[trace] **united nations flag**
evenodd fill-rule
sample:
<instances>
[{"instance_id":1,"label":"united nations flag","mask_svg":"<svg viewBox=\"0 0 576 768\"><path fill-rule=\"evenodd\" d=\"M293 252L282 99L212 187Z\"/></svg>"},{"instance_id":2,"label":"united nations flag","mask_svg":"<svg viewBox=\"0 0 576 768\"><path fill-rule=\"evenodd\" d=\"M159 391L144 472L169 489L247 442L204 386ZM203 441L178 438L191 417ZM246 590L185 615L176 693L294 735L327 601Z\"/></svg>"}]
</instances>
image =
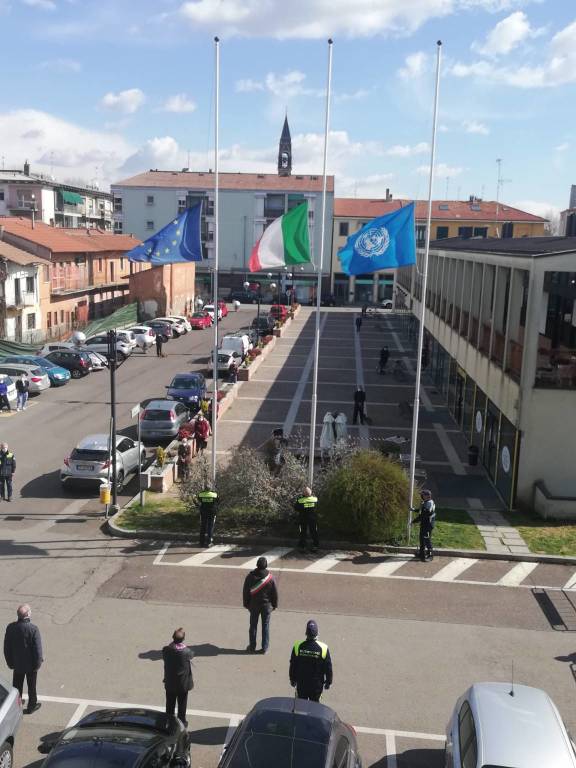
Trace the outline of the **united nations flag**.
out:
<instances>
[{"instance_id":1,"label":"united nations flag","mask_svg":"<svg viewBox=\"0 0 576 768\"><path fill-rule=\"evenodd\" d=\"M200 231L201 202L187 210L145 241L131 250L127 255L130 261L137 262L148 262L154 265L161 265L202 260L202 251Z\"/></svg>"},{"instance_id":2,"label":"united nations flag","mask_svg":"<svg viewBox=\"0 0 576 768\"><path fill-rule=\"evenodd\" d=\"M415 228L415 206L413 202L396 211L373 220L349 238L338 253L343 273L350 275L357 275L414 264L416 263Z\"/></svg>"}]
</instances>

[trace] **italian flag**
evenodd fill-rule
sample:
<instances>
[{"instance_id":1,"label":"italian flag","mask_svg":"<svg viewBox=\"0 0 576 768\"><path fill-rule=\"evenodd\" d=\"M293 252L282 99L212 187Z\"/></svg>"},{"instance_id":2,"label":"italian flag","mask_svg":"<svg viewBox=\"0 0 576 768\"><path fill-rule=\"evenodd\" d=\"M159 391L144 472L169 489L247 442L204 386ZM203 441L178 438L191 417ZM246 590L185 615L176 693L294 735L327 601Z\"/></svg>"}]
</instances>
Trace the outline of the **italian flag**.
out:
<instances>
[{"instance_id":1,"label":"italian flag","mask_svg":"<svg viewBox=\"0 0 576 768\"><path fill-rule=\"evenodd\" d=\"M250 257L249 268L252 272L311 262L308 223L308 203L304 202L271 223L253 249Z\"/></svg>"}]
</instances>

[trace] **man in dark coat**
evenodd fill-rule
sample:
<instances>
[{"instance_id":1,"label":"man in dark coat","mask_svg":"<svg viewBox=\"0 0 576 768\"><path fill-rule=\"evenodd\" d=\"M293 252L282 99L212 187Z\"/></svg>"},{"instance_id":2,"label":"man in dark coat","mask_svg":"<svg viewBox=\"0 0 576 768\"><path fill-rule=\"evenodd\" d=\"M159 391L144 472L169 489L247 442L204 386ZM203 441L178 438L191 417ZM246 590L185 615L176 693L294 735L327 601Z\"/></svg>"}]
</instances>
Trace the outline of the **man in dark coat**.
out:
<instances>
[{"instance_id":1,"label":"man in dark coat","mask_svg":"<svg viewBox=\"0 0 576 768\"><path fill-rule=\"evenodd\" d=\"M420 514L413 520L413 524L419 523L420 527L419 546L419 551L416 557L423 561L433 560L432 534L436 520L436 516L435 503L432 498L431 490L423 489L421 493L422 504L420 506Z\"/></svg>"},{"instance_id":2,"label":"man in dark coat","mask_svg":"<svg viewBox=\"0 0 576 768\"><path fill-rule=\"evenodd\" d=\"M362 386L358 386L354 393L354 397L353 424L357 423L358 415L360 418L361 425L365 423L365 412L366 394Z\"/></svg>"},{"instance_id":3,"label":"man in dark coat","mask_svg":"<svg viewBox=\"0 0 576 768\"><path fill-rule=\"evenodd\" d=\"M0 495L3 500L11 501L13 489L12 484L13 476L16 469L16 462L14 454L9 449L7 443L3 442L0 446Z\"/></svg>"},{"instance_id":4,"label":"man in dark coat","mask_svg":"<svg viewBox=\"0 0 576 768\"><path fill-rule=\"evenodd\" d=\"M194 653L184 642L185 638L185 631L181 627L173 632L173 641L162 649L162 653L164 664L164 682L166 694L166 715L174 715L177 702L178 710L178 717L184 725L188 725L186 717L188 694L194 685L191 664Z\"/></svg>"},{"instance_id":5,"label":"man in dark coat","mask_svg":"<svg viewBox=\"0 0 576 768\"><path fill-rule=\"evenodd\" d=\"M325 643L318 641L318 626L315 620L309 620L306 627L306 639L295 643L292 650L289 669L290 684L297 689L297 697L314 701L319 701L322 691L330 688L333 680L332 665L329 648Z\"/></svg>"},{"instance_id":6,"label":"man in dark coat","mask_svg":"<svg viewBox=\"0 0 576 768\"><path fill-rule=\"evenodd\" d=\"M17 608L17 621L9 624L6 629L4 641L4 655L8 667L13 670L13 686L17 688L22 699L24 680L26 678L28 693L28 705L25 711L29 715L41 707L37 700L37 673L43 661L43 653L40 633L38 627L31 622L31 607L25 603Z\"/></svg>"},{"instance_id":7,"label":"man in dark coat","mask_svg":"<svg viewBox=\"0 0 576 768\"><path fill-rule=\"evenodd\" d=\"M162 357L163 355L162 349L163 345L163 339L162 335L160 331L157 331L155 336L156 350L157 357Z\"/></svg>"},{"instance_id":8,"label":"man in dark coat","mask_svg":"<svg viewBox=\"0 0 576 768\"><path fill-rule=\"evenodd\" d=\"M250 611L249 644L246 649L250 653L256 653L256 641L258 622L261 618L262 628L262 653L266 655L269 645L269 633L270 613L278 607L278 594L276 584L273 576L267 569L268 564L265 557L261 557L257 560L256 569L248 574L244 582L243 591L243 606Z\"/></svg>"}]
</instances>

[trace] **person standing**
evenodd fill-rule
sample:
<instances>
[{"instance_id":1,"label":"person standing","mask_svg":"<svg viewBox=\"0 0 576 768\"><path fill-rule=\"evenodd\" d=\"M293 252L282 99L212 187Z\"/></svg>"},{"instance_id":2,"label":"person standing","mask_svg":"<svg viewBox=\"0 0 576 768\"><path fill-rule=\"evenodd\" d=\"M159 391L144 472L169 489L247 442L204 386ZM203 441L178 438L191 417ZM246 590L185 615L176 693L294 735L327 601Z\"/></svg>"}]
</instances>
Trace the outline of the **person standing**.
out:
<instances>
[{"instance_id":1,"label":"person standing","mask_svg":"<svg viewBox=\"0 0 576 768\"><path fill-rule=\"evenodd\" d=\"M307 531L309 531L312 541L314 550L319 549L319 540L316 509L318 501L317 497L312 494L312 490L308 487L306 487L302 496L298 497L295 503L295 508L298 513L299 519L299 536L300 534L299 544L300 548L306 548L306 543Z\"/></svg>"},{"instance_id":2,"label":"person standing","mask_svg":"<svg viewBox=\"0 0 576 768\"><path fill-rule=\"evenodd\" d=\"M186 717L188 695L194 686L191 664L194 654L191 648L185 645L185 632L183 628L179 628L174 631L171 643L163 648L162 653L164 665L164 683L166 695L166 715L174 715L176 706L178 719L186 726L188 725Z\"/></svg>"},{"instance_id":3,"label":"person standing","mask_svg":"<svg viewBox=\"0 0 576 768\"><path fill-rule=\"evenodd\" d=\"M41 707L37 700L37 675L43 661L43 655L41 637L38 627L31 622L31 607L27 604L23 604L17 608L17 621L8 624L5 632L4 643L4 655L8 667L13 670L13 686L17 688L22 699L25 678L28 691L28 703L25 713L31 714Z\"/></svg>"},{"instance_id":4,"label":"person standing","mask_svg":"<svg viewBox=\"0 0 576 768\"><path fill-rule=\"evenodd\" d=\"M4 408L11 412L11 408L8 396L8 387L5 377L0 382L0 411Z\"/></svg>"},{"instance_id":5,"label":"person standing","mask_svg":"<svg viewBox=\"0 0 576 768\"><path fill-rule=\"evenodd\" d=\"M158 332L157 330L155 338L156 350L157 357L163 357L163 351L162 353L163 343L163 339L162 335L159 330Z\"/></svg>"},{"instance_id":6,"label":"person standing","mask_svg":"<svg viewBox=\"0 0 576 768\"><path fill-rule=\"evenodd\" d=\"M197 415L194 426L194 435L196 451L196 454L202 454L207 446L207 440L211 433L210 422L205 418L202 409Z\"/></svg>"},{"instance_id":7,"label":"person standing","mask_svg":"<svg viewBox=\"0 0 576 768\"><path fill-rule=\"evenodd\" d=\"M389 358L389 350L388 346L383 346L380 352L379 367L378 372L381 374L385 374L386 368Z\"/></svg>"},{"instance_id":8,"label":"person standing","mask_svg":"<svg viewBox=\"0 0 576 768\"><path fill-rule=\"evenodd\" d=\"M25 372L22 372L16 382L17 398L17 411L25 411L29 393L29 381Z\"/></svg>"},{"instance_id":9,"label":"person standing","mask_svg":"<svg viewBox=\"0 0 576 768\"><path fill-rule=\"evenodd\" d=\"M413 524L419 523L420 527L419 538L419 553L415 556L424 562L433 560L432 532L435 525L436 519L435 502L433 501L431 491L427 489L422 489L421 494L422 502L420 506L420 514L413 520Z\"/></svg>"},{"instance_id":10,"label":"person standing","mask_svg":"<svg viewBox=\"0 0 576 768\"><path fill-rule=\"evenodd\" d=\"M16 468L16 462L14 454L8 448L8 444L4 442L0 444L0 495L2 499L10 502L12 498L13 488L13 478Z\"/></svg>"},{"instance_id":11,"label":"person standing","mask_svg":"<svg viewBox=\"0 0 576 768\"><path fill-rule=\"evenodd\" d=\"M250 611L249 642L246 650L250 653L255 653L258 621L261 620L262 643L261 650L262 654L266 654L269 646L269 628L271 612L278 607L278 593L274 577L267 569L268 564L266 558L262 556L257 560L256 569L250 572L245 579L243 589L243 606Z\"/></svg>"},{"instance_id":12,"label":"person standing","mask_svg":"<svg viewBox=\"0 0 576 768\"><path fill-rule=\"evenodd\" d=\"M362 318L361 316L357 316L355 320L356 332L360 332L362 324Z\"/></svg>"},{"instance_id":13,"label":"person standing","mask_svg":"<svg viewBox=\"0 0 576 768\"><path fill-rule=\"evenodd\" d=\"M229 379L230 383L234 384L237 383L238 370L238 366L236 362L233 361L230 366L228 370Z\"/></svg>"},{"instance_id":14,"label":"person standing","mask_svg":"<svg viewBox=\"0 0 576 768\"><path fill-rule=\"evenodd\" d=\"M208 484L205 489L198 494L198 500L200 511L200 546L212 547L213 541L213 534L218 503L218 495Z\"/></svg>"},{"instance_id":15,"label":"person standing","mask_svg":"<svg viewBox=\"0 0 576 768\"><path fill-rule=\"evenodd\" d=\"M326 644L318 640L318 626L315 620L308 620L306 628L306 639L295 643L292 650L289 669L289 676L291 685L296 688L297 697L318 702L323 691L329 689L333 681L333 673L330 652Z\"/></svg>"},{"instance_id":16,"label":"person standing","mask_svg":"<svg viewBox=\"0 0 576 768\"><path fill-rule=\"evenodd\" d=\"M361 425L365 423L365 412L366 394L362 386L358 386L354 394L353 424L357 423L358 415L360 418Z\"/></svg>"},{"instance_id":17,"label":"person standing","mask_svg":"<svg viewBox=\"0 0 576 768\"><path fill-rule=\"evenodd\" d=\"M191 447L187 438L183 438L178 447L178 474L180 479L185 481L189 478L190 466L192 455Z\"/></svg>"}]
</instances>

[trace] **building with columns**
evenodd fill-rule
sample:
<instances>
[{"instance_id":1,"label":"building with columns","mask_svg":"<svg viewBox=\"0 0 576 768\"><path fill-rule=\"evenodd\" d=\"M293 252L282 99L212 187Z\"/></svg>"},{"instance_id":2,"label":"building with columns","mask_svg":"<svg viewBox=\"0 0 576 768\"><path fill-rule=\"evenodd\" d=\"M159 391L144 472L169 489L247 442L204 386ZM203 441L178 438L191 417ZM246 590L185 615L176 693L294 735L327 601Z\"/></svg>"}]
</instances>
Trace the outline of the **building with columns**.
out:
<instances>
[{"instance_id":1,"label":"building with columns","mask_svg":"<svg viewBox=\"0 0 576 768\"><path fill-rule=\"evenodd\" d=\"M545 516L576 519L576 484L572 465L576 428L576 237L532 237L514 239L448 240L431 243L425 306L425 371L445 398L450 412L469 442L478 448L480 459L506 506L533 509ZM421 313L423 251L419 251L418 266L398 269L397 292L411 312L407 319L415 328Z\"/></svg>"}]
</instances>

